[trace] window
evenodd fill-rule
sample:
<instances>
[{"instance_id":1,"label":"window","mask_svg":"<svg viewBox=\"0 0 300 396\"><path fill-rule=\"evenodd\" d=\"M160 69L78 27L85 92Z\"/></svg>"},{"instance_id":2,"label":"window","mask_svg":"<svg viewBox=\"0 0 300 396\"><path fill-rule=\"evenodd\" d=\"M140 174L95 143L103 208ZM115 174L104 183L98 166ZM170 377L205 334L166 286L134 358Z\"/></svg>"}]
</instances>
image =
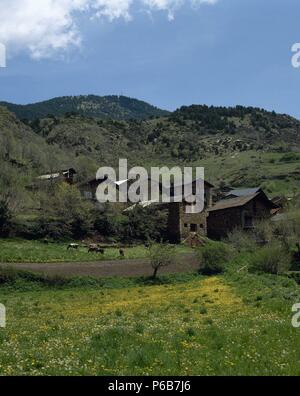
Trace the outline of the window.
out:
<instances>
[{"instance_id":1,"label":"window","mask_svg":"<svg viewBox=\"0 0 300 396\"><path fill-rule=\"evenodd\" d=\"M190 228L191 232L197 232L197 224L191 224Z\"/></svg>"}]
</instances>

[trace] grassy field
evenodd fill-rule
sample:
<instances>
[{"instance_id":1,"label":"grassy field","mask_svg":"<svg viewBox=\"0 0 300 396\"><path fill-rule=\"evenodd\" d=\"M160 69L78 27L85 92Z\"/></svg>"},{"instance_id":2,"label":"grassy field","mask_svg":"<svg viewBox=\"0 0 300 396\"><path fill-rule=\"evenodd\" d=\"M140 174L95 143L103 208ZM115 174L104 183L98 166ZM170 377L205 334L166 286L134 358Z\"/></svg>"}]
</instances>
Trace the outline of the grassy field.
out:
<instances>
[{"instance_id":1,"label":"grassy field","mask_svg":"<svg viewBox=\"0 0 300 396\"><path fill-rule=\"evenodd\" d=\"M42 287L24 283L22 287L0 286L0 302L7 306L7 328L0 330L0 375L7 375L172 375L300 375L300 330L291 327L292 305L300 300L299 288L290 279L272 276L237 274L208 278L192 275L163 278L161 285L148 285L128 280L115 280L114 286L108 281L100 286L85 286L57 288Z\"/></svg>"},{"instance_id":2,"label":"grassy field","mask_svg":"<svg viewBox=\"0 0 300 396\"><path fill-rule=\"evenodd\" d=\"M300 162L297 158L289 160L286 154L271 152L264 153L253 151L246 151L231 155L223 156L213 156L202 161L194 165L204 166L206 178L216 184L221 180L225 181L228 185L248 187L261 186L271 198L277 195L292 196L297 191L299 191L300 183Z\"/></svg>"},{"instance_id":3,"label":"grassy field","mask_svg":"<svg viewBox=\"0 0 300 396\"><path fill-rule=\"evenodd\" d=\"M84 247L81 247L77 250L67 250L68 244L58 243L51 243L47 245L40 241L35 241L7 239L0 239L0 263L40 263L63 262L81 262L107 260L115 260L120 259L119 249L115 248L111 248L105 249L105 254L103 255L96 253L88 253L88 249ZM124 249L126 259L138 259L147 257L147 249L143 246L138 246ZM183 246L176 247L176 253L187 253L192 250L187 247Z\"/></svg>"}]
</instances>

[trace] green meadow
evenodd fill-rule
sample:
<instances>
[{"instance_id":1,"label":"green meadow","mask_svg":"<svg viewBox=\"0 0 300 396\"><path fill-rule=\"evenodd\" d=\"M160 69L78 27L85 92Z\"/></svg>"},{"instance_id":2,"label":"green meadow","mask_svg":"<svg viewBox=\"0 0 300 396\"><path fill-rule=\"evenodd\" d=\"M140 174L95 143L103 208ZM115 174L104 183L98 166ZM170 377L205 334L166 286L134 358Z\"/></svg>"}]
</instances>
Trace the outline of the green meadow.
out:
<instances>
[{"instance_id":1,"label":"green meadow","mask_svg":"<svg viewBox=\"0 0 300 396\"><path fill-rule=\"evenodd\" d=\"M68 243L63 243L55 242L46 244L41 241L17 239L0 239L0 263L41 263L64 262L83 262L107 260L115 260L120 259L120 255L119 248L106 248L104 254L88 252L86 247L80 246L78 250L68 249ZM125 259L141 259L146 258L148 253L146 248L142 245L123 249L125 254ZM191 251L188 247L182 246L176 246L176 253L187 253Z\"/></svg>"},{"instance_id":2,"label":"green meadow","mask_svg":"<svg viewBox=\"0 0 300 396\"><path fill-rule=\"evenodd\" d=\"M72 282L67 285L45 286L42 281L34 278L3 283L0 289L0 302L7 306L7 327L0 330L0 375L7 375L215 375L300 375L300 330L292 327L292 305L300 300L299 289L295 282L285 277L269 275L254 275L229 271L225 275L206 277L195 274L185 274L161 277L156 284L142 279L119 279L98 281L93 283L83 279Z\"/></svg>"}]
</instances>

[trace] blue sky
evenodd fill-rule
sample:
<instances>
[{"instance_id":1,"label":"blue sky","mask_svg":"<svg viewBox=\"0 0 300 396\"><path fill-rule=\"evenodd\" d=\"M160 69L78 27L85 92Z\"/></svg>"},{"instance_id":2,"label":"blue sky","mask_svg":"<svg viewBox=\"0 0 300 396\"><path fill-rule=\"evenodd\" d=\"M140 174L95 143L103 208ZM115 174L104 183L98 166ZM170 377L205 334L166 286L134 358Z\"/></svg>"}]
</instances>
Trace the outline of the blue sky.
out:
<instances>
[{"instance_id":1,"label":"blue sky","mask_svg":"<svg viewBox=\"0 0 300 396\"><path fill-rule=\"evenodd\" d=\"M72 21L53 31L48 29L50 39L55 32L63 44L56 49L48 41L47 31L38 33L34 36L24 33L22 39L14 33L13 26L7 25L0 27L0 40L6 44L9 57L6 69L0 67L0 99L17 103L29 103L65 95L94 94L100 95L121 94L144 100L162 108L173 110L182 105L196 104L221 105L251 105L290 114L300 118L300 70L291 66L291 47L296 42L300 42L300 28L299 24L300 8L299 0L219 0L214 4L201 4L196 7L188 0L172 10L173 21L168 10L163 6L143 7L134 0L129 10L130 17L124 9L122 15L90 18L92 10L81 12L77 10L72 14ZM66 42L65 36L75 25L77 37L72 42ZM35 10L37 24L40 10ZM164 4L164 0L157 0L158 4ZM44 0L50 3L57 0ZM13 0L16 4L21 0Z\"/></svg>"}]
</instances>

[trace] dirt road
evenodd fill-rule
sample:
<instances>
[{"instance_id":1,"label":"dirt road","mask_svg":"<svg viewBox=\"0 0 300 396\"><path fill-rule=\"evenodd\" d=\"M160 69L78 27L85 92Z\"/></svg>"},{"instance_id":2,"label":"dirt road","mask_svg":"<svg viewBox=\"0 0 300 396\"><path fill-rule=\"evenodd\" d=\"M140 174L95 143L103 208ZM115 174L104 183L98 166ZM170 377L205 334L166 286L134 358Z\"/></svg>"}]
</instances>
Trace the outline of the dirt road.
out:
<instances>
[{"instance_id":1,"label":"dirt road","mask_svg":"<svg viewBox=\"0 0 300 396\"><path fill-rule=\"evenodd\" d=\"M0 267L7 267L30 271L45 274L52 276L74 277L79 276L104 277L112 277L116 276L125 277L130 277L149 276L153 274L149 260L145 259L125 260L111 261L88 262L60 263L24 263L0 264ZM193 253L186 253L178 256L175 263L168 267L161 269L160 273L166 274L195 271L198 267L197 260Z\"/></svg>"}]
</instances>

